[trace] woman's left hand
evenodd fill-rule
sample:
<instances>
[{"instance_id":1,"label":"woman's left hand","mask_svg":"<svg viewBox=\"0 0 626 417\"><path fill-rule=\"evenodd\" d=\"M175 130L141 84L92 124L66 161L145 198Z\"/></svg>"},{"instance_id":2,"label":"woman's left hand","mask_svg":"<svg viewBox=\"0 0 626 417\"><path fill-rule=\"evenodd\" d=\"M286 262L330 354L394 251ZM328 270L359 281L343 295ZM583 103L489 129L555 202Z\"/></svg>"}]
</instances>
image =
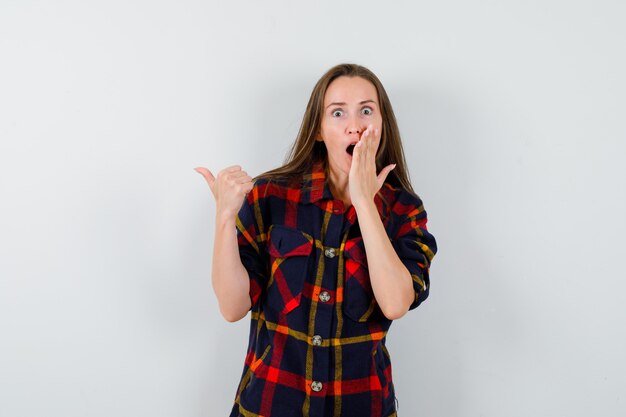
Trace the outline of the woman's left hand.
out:
<instances>
[{"instance_id":1,"label":"woman's left hand","mask_svg":"<svg viewBox=\"0 0 626 417\"><path fill-rule=\"evenodd\" d=\"M349 175L349 189L351 201L355 208L363 204L373 202L374 197L383 184L390 171L396 167L394 163L383 168L379 174L376 173L376 154L380 141L380 130L375 128L370 124L362 134L360 140L355 146L353 152L353 157Z\"/></svg>"}]
</instances>

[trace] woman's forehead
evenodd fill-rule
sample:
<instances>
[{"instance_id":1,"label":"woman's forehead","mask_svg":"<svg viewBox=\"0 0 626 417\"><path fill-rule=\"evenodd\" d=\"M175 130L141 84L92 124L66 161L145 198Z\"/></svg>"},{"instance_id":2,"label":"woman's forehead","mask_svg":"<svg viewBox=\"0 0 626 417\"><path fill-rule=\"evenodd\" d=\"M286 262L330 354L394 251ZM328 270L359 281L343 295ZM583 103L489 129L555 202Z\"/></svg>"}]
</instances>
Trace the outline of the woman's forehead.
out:
<instances>
[{"instance_id":1,"label":"woman's forehead","mask_svg":"<svg viewBox=\"0 0 626 417\"><path fill-rule=\"evenodd\" d=\"M360 77L353 77L341 76L331 82L325 94L324 101L325 107L333 103L344 104L349 104L358 103L371 100L377 103L377 94L376 89L370 81Z\"/></svg>"}]
</instances>

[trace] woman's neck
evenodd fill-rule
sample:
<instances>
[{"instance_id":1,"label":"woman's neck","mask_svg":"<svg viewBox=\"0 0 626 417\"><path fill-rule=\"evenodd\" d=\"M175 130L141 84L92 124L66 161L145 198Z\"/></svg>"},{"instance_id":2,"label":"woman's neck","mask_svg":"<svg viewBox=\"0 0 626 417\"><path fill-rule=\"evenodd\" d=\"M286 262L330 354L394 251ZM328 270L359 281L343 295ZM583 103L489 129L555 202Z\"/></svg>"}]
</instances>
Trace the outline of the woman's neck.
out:
<instances>
[{"instance_id":1,"label":"woman's neck","mask_svg":"<svg viewBox=\"0 0 626 417\"><path fill-rule=\"evenodd\" d=\"M351 200L349 190L349 179L348 175L338 175L331 170L329 170L329 176L328 181L331 192L334 198L340 200L344 203L345 209L351 205Z\"/></svg>"}]
</instances>

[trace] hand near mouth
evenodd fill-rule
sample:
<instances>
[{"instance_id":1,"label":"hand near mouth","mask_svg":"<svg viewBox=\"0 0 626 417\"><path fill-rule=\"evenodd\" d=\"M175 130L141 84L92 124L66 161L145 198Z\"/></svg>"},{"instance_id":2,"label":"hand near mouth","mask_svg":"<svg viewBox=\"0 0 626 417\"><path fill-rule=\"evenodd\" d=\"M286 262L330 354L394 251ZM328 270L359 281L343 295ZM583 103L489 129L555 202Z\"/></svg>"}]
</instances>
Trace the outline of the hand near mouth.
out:
<instances>
[{"instance_id":1,"label":"hand near mouth","mask_svg":"<svg viewBox=\"0 0 626 417\"><path fill-rule=\"evenodd\" d=\"M394 163L383 168L379 174L376 173L376 154L380 141L380 130L375 128L370 124L362 134L360 140L355 146L352 155L352 162L349 174L349 190L351 201L355 208L365 204L372 203L376 194L382 186L390 171L396 167Z\"/></svg>"}]
</instances>

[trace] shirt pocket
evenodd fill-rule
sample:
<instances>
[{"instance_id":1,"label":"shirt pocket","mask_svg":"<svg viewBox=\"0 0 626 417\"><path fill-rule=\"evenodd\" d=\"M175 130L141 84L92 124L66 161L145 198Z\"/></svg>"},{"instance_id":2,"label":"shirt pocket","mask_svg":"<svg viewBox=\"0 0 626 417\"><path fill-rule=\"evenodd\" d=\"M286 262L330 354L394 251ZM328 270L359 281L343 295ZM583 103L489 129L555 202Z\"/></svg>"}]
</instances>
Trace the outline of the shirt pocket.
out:
<instances>
[{"instance_id":1,"label":"shirt pocket","mask_svg":"<svg viewBox=\"0 0 626 417\"><path fill-rule=\"evenodd\" d=\"M313 247L313 240L312 236L299 230L281 225L272 225L268 231L269 239L268 251L270 260L270 278L268 282L266 305L270 308L282 314L287 314L299 306L309 265L309 260Z\"/></svg>"},{"instance_id":2,"label":"shirt pocket","mask_svg":"<svg viewBox=\"0 0 626 417\"><path fill-rule=\"evenodd\" d=\"M346 316L352 320L358 322L366 322L377 309L377 303L375 299L371 285L368 268L364 243L362 237L357 237L346 241L344 248L345 268L343 311Z\"/></svg>"}]
</instances>

